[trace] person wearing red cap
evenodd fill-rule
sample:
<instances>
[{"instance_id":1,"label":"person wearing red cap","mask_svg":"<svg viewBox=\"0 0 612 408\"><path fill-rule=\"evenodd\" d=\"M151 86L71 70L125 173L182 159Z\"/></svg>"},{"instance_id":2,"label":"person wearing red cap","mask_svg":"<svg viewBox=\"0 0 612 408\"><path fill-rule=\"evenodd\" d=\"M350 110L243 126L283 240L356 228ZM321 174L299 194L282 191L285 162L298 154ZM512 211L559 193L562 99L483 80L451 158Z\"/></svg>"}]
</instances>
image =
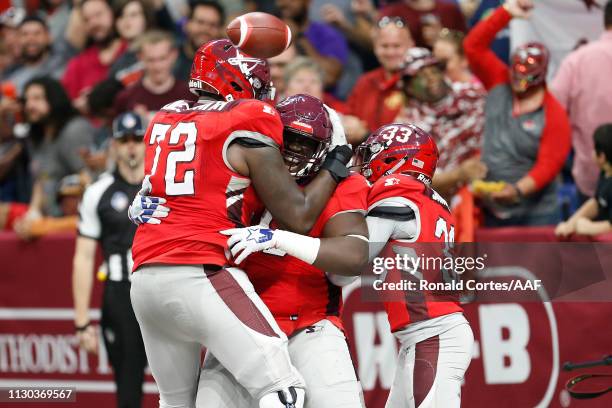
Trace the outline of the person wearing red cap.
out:
<instances>
[{"instance_id":1,"label":"person wearing red cap","mask_svg":"<svg viewBox=\"0 0 612 408\"><path fill-rule=\"evenodd\" d=\"M489 47L496 34L505 27L514 17L527 18L533 5L533 0L508 0L489 17L476 25L466 38L464 44L466 55L474 73L482 82L489 93L485 108L485 124L482 157L489 170L487 176L488 180L502 181L506 183L502 190L488 194L482 199L485 207L486 224L492 226L515 225L549 225L558 222L560 213L557 197L558 184L557 176L563 166L571 148L570 137L571 128L566 112L556 99L547 89L545 80L548 66L549 51L540 43L528 43L517 48L511 57L510 67L503 63Z\"/></svg>"}]
</instances>

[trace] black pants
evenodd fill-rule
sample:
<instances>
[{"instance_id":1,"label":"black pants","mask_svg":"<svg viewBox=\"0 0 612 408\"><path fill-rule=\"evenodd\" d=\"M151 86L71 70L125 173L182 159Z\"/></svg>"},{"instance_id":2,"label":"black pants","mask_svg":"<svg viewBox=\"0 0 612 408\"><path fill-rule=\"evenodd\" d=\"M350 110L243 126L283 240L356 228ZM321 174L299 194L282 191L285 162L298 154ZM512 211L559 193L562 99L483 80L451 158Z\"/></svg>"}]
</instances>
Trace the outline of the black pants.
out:
<instances>
[{"instance_id":1,"label":"black pants","mask_svg":"<svg viewBox=\"0 0 612 408\"><path fill-rule=\"evenodd\" d=\"M121 282L107 281L104 289L101 324L105 344L114 373L117 390L117 407L122 408L141 408L142 388L144 378L144 370L147 364L145 349L139 327L132 308L130 297L130 282Z\"/></svg>"}]
</instances>

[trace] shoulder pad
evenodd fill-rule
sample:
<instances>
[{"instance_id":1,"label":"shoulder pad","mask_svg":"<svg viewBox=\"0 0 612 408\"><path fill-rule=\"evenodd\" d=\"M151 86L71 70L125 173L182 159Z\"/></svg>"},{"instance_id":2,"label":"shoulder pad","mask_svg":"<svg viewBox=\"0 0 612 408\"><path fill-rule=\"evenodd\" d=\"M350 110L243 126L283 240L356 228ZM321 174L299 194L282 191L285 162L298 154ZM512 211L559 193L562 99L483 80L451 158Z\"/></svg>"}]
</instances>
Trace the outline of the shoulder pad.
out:
<instances>
[{"instance_id":1,"label":"shoulder pad","mask_svg":"<svg viewBox=\"0 0 612 408\"><path fill-rule=\"evenodd\" d=\"M246 110L251 112L255 114L264 114L272 116L279 116L274 106L266 102L255 99L240 99L228 103L227 108L232 109Z\"/></svg>"},{"instance_id":2,"label":"shoulder pad","mask_svg":"<svg viewBox=\"0 0 612 408\"><path fill-rule=\"evenodd\" d=\"M412 220L417 218L413 209L407 206L388 206L382 205L376 207L369 212L368 215L369 216L404 222Z\"/></svg>"}]
</instances>

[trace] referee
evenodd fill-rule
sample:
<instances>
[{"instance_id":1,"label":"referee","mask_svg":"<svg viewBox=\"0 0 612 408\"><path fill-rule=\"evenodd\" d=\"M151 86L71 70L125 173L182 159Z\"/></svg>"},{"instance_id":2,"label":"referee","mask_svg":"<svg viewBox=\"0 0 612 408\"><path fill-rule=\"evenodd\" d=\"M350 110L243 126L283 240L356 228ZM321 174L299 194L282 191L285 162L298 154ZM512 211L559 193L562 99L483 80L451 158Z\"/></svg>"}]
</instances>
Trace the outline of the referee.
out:
<instances>
[{"instance_id":1,"label":"referee","mask_svg":"<svg viewBox=\"0 0 612 408\"><path fill-rule=\"evenodd\" d=\"M146 356L140 330L131 305L130 296L130 275L132 264L131 247L136 228L129 220L127 214L128 207L139 189L144 176L144 130L140 117L134 113L128 112L117 117L113 123L113 138L110 149L116 163L115 172L102 174L99 179L86 189L79 209L80 217L73 266L73 294L75 309L75 328L81 347L90 352L97 353L97 333L88 316L94 272L94 263L98 241L101 246L107 271L102 306L101 327L104 341L114 373L117 390L118 408L139 408L141 404Z\"/></svg>"}]
</instances>

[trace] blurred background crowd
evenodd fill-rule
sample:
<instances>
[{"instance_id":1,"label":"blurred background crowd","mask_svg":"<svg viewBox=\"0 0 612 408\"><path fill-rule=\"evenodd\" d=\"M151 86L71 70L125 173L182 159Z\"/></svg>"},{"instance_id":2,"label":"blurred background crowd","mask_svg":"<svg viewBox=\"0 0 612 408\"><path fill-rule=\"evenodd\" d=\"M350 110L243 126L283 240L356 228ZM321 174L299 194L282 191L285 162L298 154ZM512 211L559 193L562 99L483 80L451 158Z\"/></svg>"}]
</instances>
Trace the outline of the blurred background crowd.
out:
<instances>
[{"instance_id":1,"label":"blurred background crowd","mask_svg":"<svg viewBox=\"0 0 612 408\"><path fill-rule=\"evenodd\" d=\"M205 42L225 36L225 25L236 15L255 10L276 14L290 26L295 41L284 53L269 60L278 99L300 92L318 97L341 113L349 140L355 147L379 126L393 122L415 123L435 136L441 155L433 185L451 204L459 221L458 240L470 241L475 225L502 226L554 225L567 220L559 234L606 232L593 226L611 215L605 212L570 218L582 204L598 194L611 194L612 125L612 87L612 1L601 0L218 0L0 0L0 230L12 230L25 240L54 231L75 231L78 203L85 186L114 167L116 153L112 142L112 122L119 114L131 111L145 123L164 105L178 99L194 99L187 86L194 51ZM519 81L511 72L517 66L545 67L524 73ZM478 184L479 180L504 183ZM525 52L511 53L519 46Z\"/></svg>"}]
</instances>

